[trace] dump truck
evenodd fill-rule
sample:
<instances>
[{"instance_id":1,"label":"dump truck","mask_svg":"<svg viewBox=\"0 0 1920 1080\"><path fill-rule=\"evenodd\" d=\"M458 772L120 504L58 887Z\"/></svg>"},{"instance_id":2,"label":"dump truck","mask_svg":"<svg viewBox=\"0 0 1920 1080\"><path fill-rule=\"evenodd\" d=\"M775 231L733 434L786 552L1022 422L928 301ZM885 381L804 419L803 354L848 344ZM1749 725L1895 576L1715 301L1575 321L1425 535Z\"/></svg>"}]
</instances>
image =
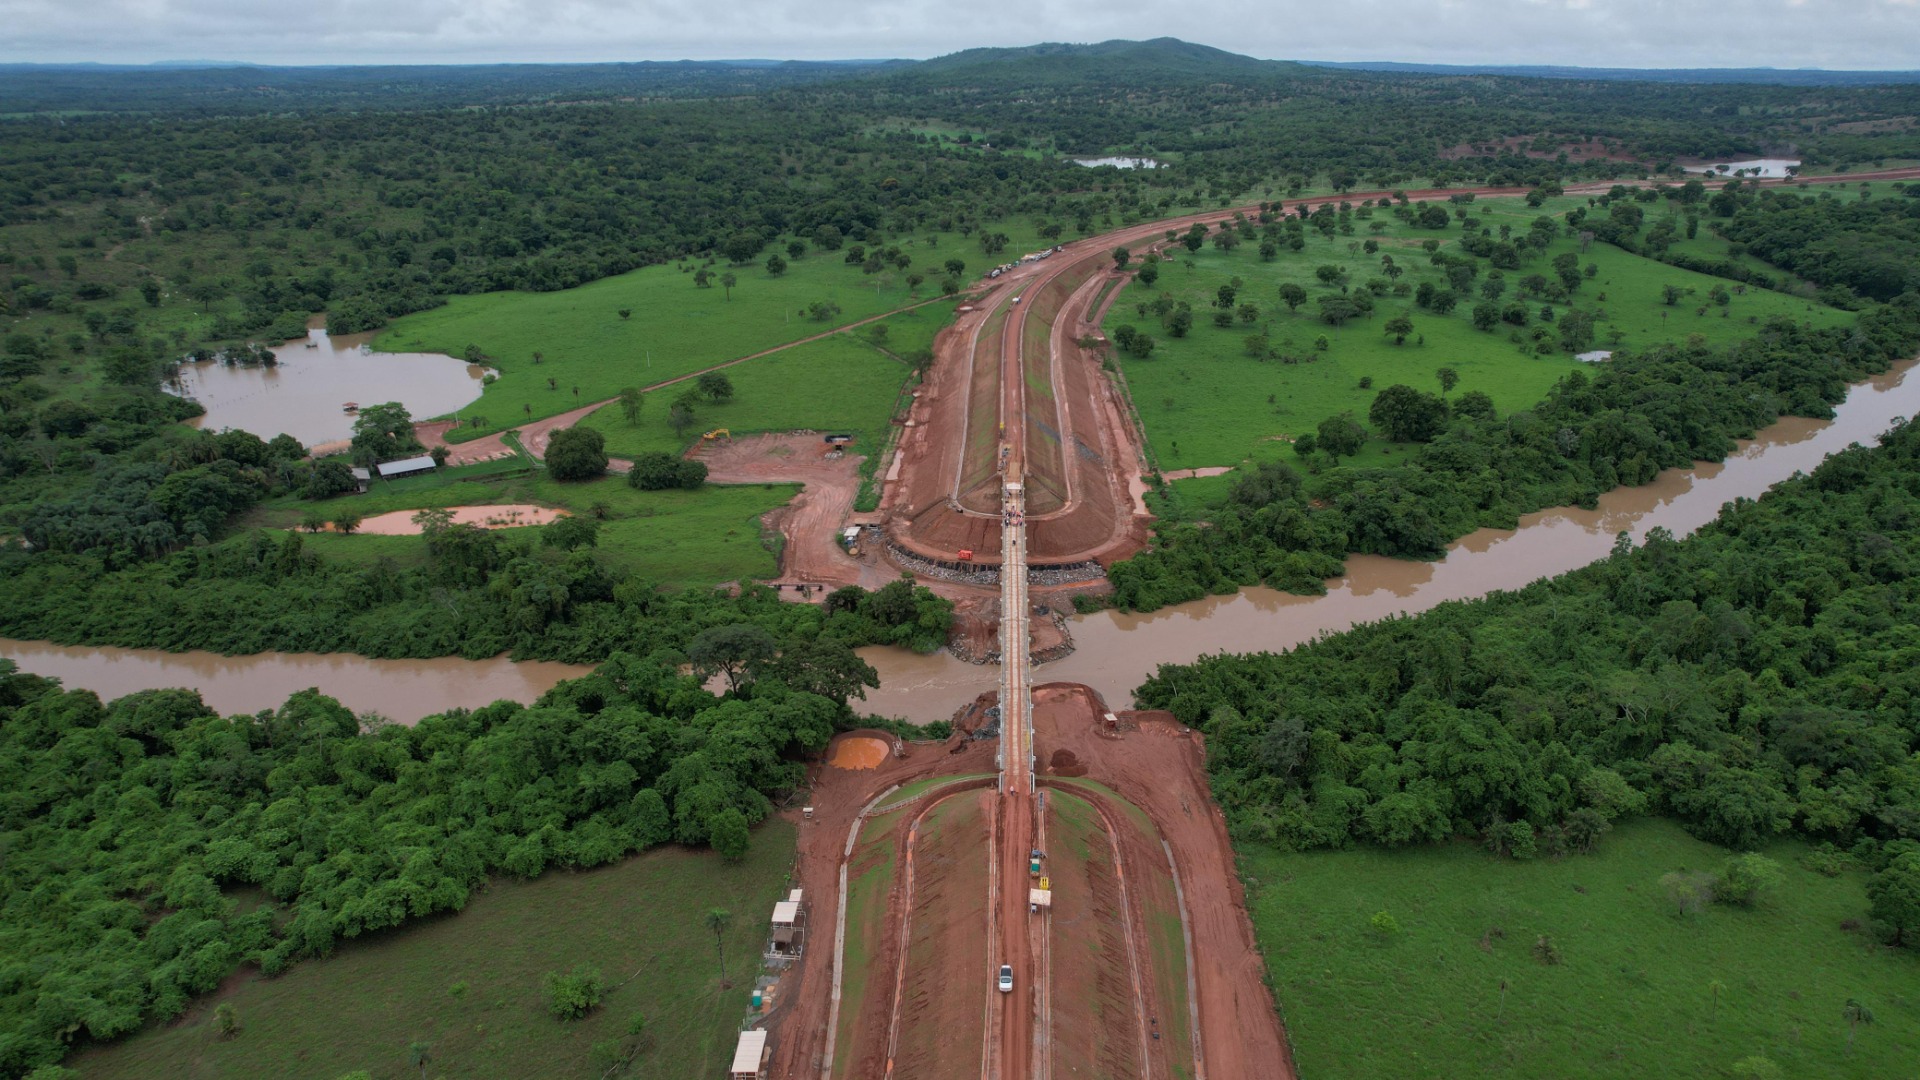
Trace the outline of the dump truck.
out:
<instances>
[{"instance_id":1,"label":"dump truck","mask_svg":"<svg viewBox=\"0 0 1920 1080\"><path fill-rule=\"evenodd\" d=\"M1044 853L1037 849L1033 849L1030 855L1030 877L1036 878L1040 878Z\"/></svg>"}]
</instances>

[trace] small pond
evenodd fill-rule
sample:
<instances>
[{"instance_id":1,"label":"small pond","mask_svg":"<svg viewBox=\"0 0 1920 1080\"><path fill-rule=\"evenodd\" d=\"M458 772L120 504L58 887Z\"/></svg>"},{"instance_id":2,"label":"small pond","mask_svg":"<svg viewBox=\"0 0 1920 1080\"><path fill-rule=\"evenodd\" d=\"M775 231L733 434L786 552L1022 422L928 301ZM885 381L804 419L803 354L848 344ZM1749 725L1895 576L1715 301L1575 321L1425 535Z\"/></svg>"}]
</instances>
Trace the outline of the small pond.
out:
<instances>
[{"instance_id":1,"label":"small pond","mask_svg":"<svg viewBox=\"0 0 1920 1080\"><path fill-rule=\"evenodd\" d=\"M188 423L207 430L242 429L268 439L284 431L308 446L350 438L354 416L342 408L346 403L373 404L399 400L417 420L452 413L476 401L489 369L441 354L372 352L369 333L333 338L317 327L306 336L274 348L275 365L228 365L216 360L182 364L168 391L199 401L207 414Z\"/></svg>"},{"instance_id":2,"label":"small pond","mask_svg":"<svg viewBox=\"0 0 1920 1080\"><path fill-rule=\"evenodd\" d=\"M1107 156L1095 158L1080 158L1072 159L1075 164L1087 167L1111 166L1122 169L1156 169L1162 165L1152 158Z\"/></svg>"},{"instance_id":3,"label":"small pond","mask_svg":"<svg viewBox=\"0 0 1920 1080\"><path fill-rule=\"evenodd\" d=\"M1688 173L1720 175L1730 177L1742 174L1746 176L1768 179L1779 179L1789 177L1789 168L1796 168L1802 164L1799 159L1753 159L1687 167Z\"/></svg>"}]
</instances>

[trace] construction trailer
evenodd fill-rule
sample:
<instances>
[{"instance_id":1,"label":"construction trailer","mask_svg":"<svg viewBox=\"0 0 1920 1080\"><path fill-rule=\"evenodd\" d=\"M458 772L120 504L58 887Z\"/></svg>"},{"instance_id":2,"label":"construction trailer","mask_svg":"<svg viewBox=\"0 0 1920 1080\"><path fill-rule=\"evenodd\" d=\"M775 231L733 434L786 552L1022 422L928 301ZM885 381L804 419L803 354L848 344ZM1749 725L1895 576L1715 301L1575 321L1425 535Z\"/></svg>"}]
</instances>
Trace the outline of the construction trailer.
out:
<instances>
[{"instance_id":1,"label":"construction trailer","mask_svg":"<svg viewBox=\"0 0 1920 1080\"><path fill-rule=\"evenodd\" d=\"M770 937L765 956L770 960L789 960L799 957L803 953L806 925L803 890L797 888L790 891L786 900L776 902L772 913Z\"/></svg>"},{"instance_id":2,"label":"construction trailer","mask_svg":"<svg viewBox=\"0 0 1920 1080\"><path fill-rule=\"evenodd\" d=\"M766 1063L770 1057L770 1048L768 1044L768 1032L764 1030L748 1030L740 1033L731 1065L727 1074L727 1080L764 1080Z\"/></svg>"}]
</instances>

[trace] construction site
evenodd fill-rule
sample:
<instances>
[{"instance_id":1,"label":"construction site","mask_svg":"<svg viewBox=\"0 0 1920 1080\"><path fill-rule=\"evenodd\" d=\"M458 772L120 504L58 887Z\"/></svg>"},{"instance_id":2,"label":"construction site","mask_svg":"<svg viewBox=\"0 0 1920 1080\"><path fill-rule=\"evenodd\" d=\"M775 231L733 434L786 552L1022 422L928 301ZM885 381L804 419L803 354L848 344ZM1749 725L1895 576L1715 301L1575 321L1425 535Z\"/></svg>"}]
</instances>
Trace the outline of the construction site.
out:
<instances>
[{"instance_id":1,"label":"construction site","mask_svg":"<svg viewBox=\"0 0 1920 1080\"><path fill-rule=\"evenodd\" d=\"M855 460L814 434L704 439L697 451L720 482L802 479L806 490L772 522L787 538L780 587L808 600L844 583L875 587L907 571L959 604L961 638L998 667L998 687L962 711L946 745L910 745L878 732L841 735L816 771L801 823L796 897L805 896L805 948L791 944L799 910L777 912L767 960L780 985L757 999L730 1076L740 1079L1153 1077L1288 1078L1294 1071L1240 895L1224 822L1207 797L1202 738L1163 715L1112 710L1087 686L1034 683L1034 664L1060 649L1064 635L1046 614L1064 592L1100 586L1106 566L1139 550L1148 538L1139 438L1121 385L1103 367L1097 326L1125 280L1109 252L1164 242L1164 221L1031 255L997 269L937 341L936 358L898 428L877 513L854 513Z\"/></svg>"}]
</instances>

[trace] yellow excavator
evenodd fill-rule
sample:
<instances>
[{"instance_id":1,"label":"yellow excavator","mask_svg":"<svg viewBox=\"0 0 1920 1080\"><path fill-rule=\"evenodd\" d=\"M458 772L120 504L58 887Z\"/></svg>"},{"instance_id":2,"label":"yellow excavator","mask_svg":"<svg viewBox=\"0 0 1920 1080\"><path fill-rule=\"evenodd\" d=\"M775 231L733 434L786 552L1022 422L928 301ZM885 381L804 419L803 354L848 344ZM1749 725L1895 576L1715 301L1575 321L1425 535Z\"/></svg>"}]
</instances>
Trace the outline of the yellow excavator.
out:
<instances>
[{"instance_id":1,"label":"yellow excavator","mask_svg":"<svg viewBox=\"0 0 1920 1080\"><path fill-rule=\"evenodd\" d=\"M703 434L702 438L706 441L711 441L722 439L731 440L731 434L729 429L721 428L709 431Z\"/></svg>"}]
</instances>

